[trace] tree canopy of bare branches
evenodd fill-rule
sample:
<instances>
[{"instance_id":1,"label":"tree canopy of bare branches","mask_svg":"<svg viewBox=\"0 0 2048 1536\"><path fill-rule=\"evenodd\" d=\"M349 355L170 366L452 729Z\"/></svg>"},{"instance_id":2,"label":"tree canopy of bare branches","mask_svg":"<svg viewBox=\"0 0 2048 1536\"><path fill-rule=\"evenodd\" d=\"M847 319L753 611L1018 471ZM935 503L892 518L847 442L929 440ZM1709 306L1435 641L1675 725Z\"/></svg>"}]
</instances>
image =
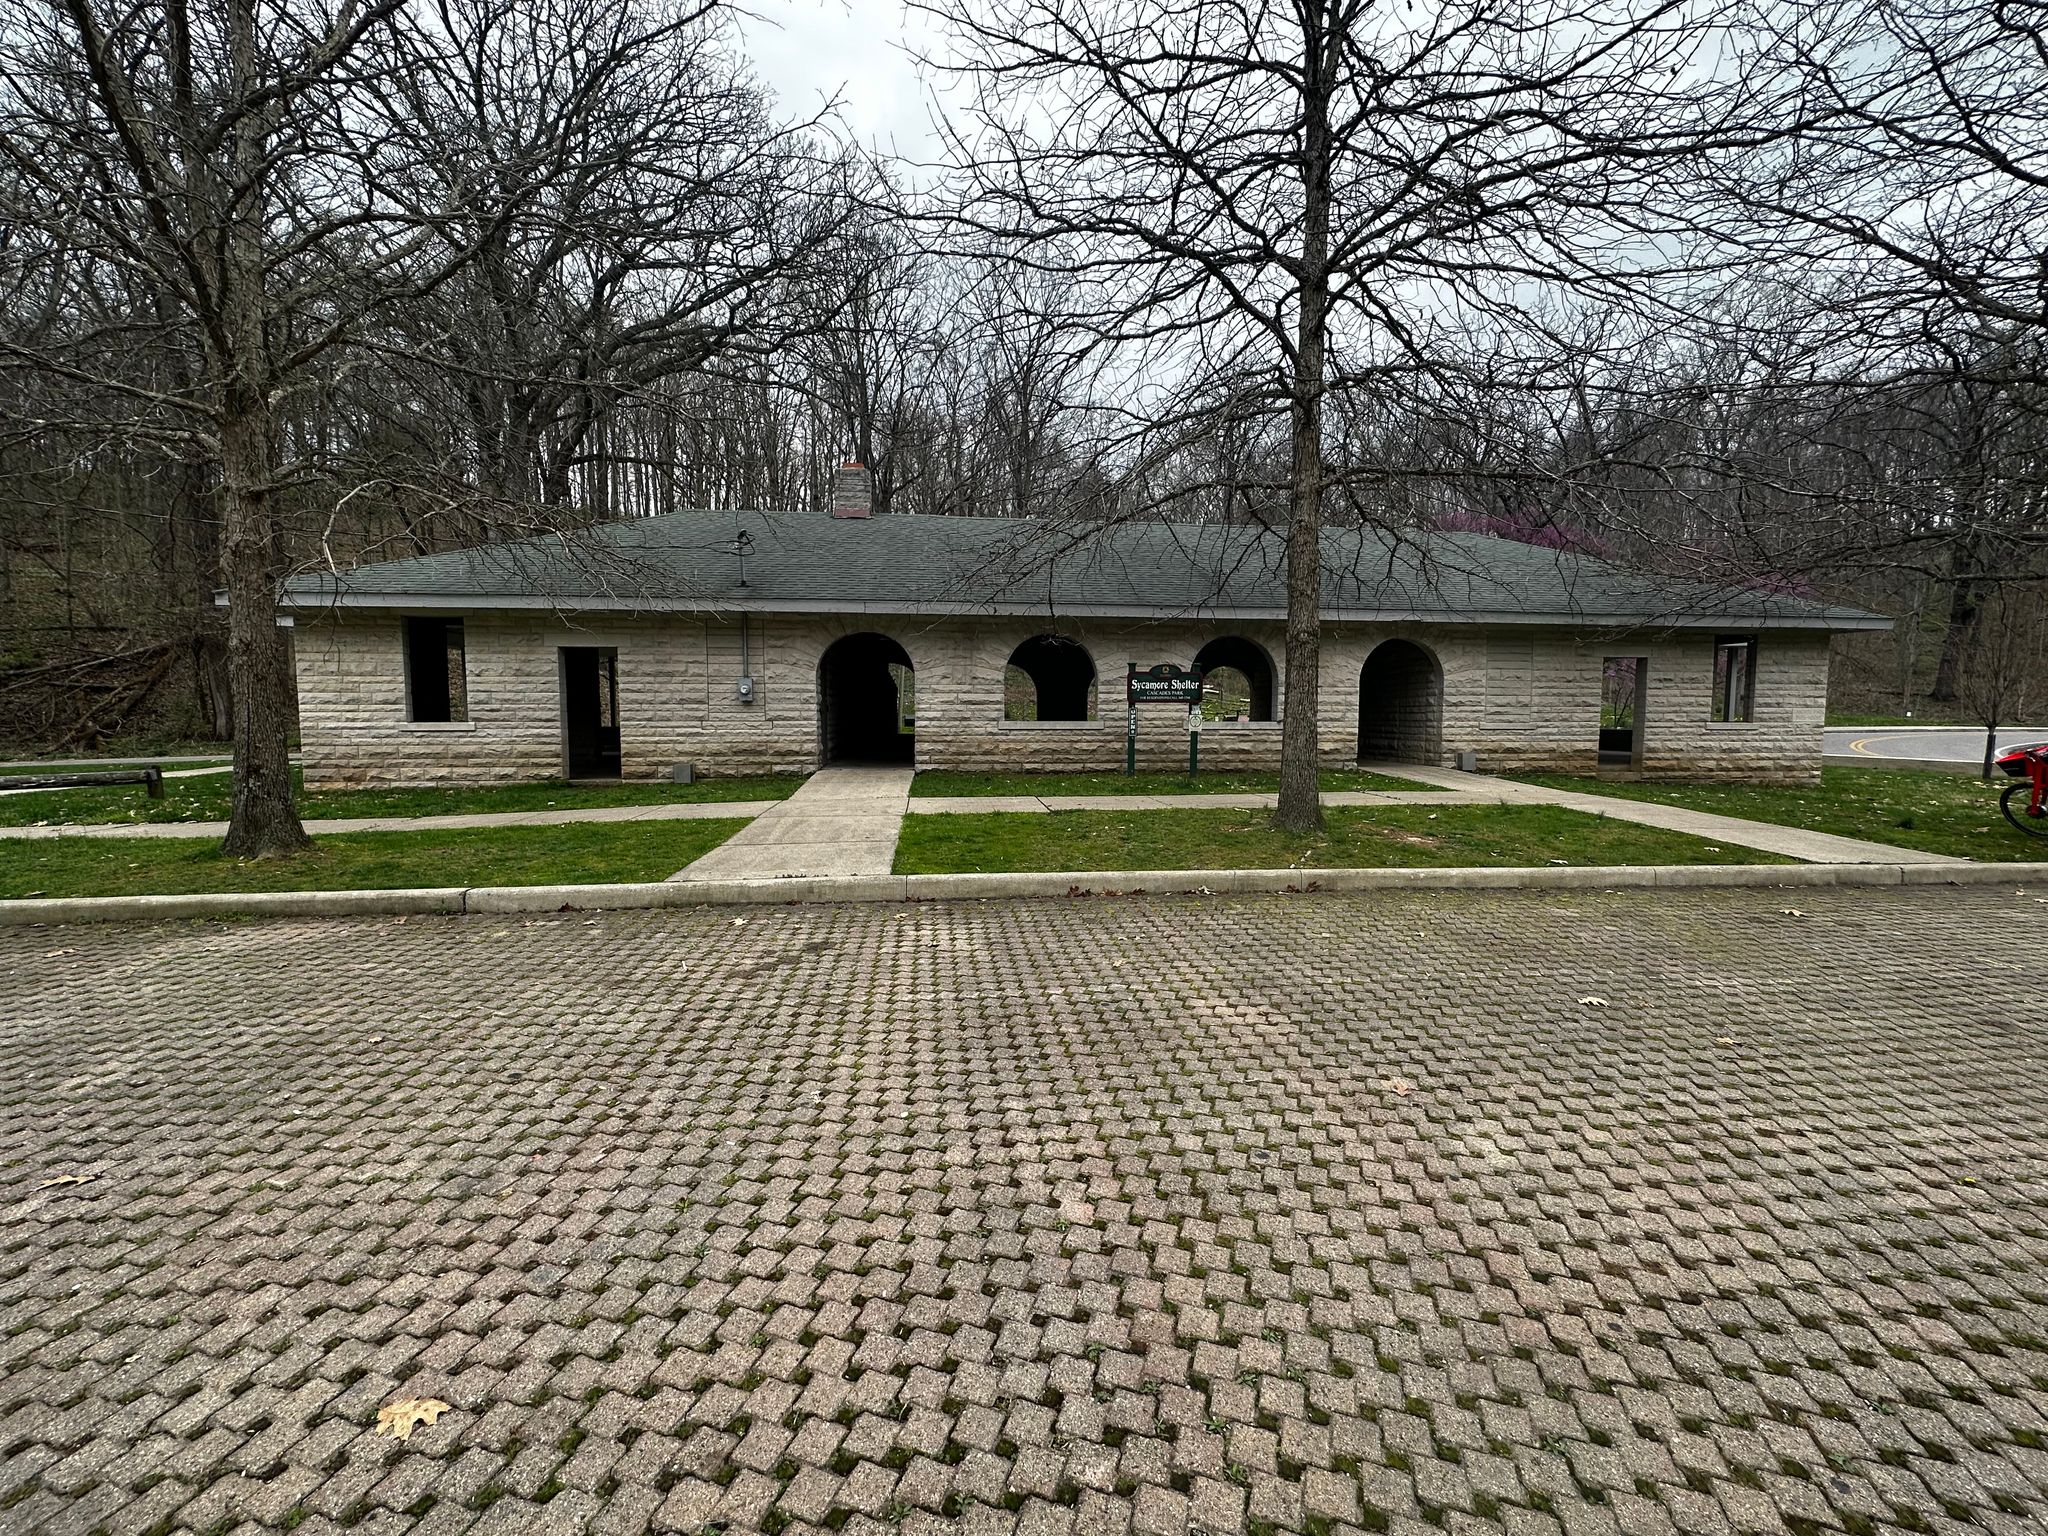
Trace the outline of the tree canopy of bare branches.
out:
<instances>
[{"instance_id":1,"label":"tree canopy of bare branches","mask_svg":"<svg viewBox=\"0 0 2048 1536\"><path fill-rule=\"evenodd\" d=\"M1505 374L1542 352L1558 297L1648 313L1677 302L1674 263L1659 242L1674 168L1711 146L1747 137L1761 104L1699 63L1723 24L1718 8L1676 1L1646 6L1595 0L1480 0L1396 10L1360 0L1225 0L1191 7L1159 0L926 0L953 45L943 64L971 92L972 111L950 134L962 200L941 215L1078 293L1070 323L1151 385L1126 396L1144 436L1208 437L1215 422L1286 421L1287 451L1272 485L1288 539L1287 701L1278 823L1298 831L1320 824L1316 779L1322 525L1332 485L1376 472L1369 461L1332 474L1331 416L1367 419L1396 397L1419 398L1420 380Z\"/></svg>"}]
</instances>

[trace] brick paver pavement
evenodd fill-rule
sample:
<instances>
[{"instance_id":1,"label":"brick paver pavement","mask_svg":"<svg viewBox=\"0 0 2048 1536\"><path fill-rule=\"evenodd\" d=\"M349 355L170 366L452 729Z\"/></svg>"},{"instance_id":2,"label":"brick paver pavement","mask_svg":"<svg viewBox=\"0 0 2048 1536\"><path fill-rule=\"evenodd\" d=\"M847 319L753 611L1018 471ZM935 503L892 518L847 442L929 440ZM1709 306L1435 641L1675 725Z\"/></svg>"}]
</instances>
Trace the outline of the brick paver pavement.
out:
<instances>
[{"instance_id":1,"label":"brick paver pavement","mask_svg":"<svg viewBox=\"0 0 2048 1536\"><path fill-rule=\"evenodd\" d=\"M0 1529L10 1532L1133 1531L1657 1533L2038 1531L2048 1496L2043 905L2005 887L1894 892L1727 893L1094 901L0 931ZM454 1405L403 1444L371 1433L380 1406L414 1396Z\"/></svg>"}]
</instances>

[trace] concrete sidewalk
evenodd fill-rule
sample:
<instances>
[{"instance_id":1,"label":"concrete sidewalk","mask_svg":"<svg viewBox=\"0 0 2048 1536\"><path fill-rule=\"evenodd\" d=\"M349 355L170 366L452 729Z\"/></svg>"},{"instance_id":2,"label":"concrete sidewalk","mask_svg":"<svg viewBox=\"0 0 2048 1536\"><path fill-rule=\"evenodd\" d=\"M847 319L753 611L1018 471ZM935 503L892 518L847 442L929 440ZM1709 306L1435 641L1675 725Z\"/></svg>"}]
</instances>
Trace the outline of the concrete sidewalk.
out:
<instances>
[{"instance_id":1,"label":"concrete sidewalk","mask_svg":"<svg viewBox=\"0 0 2048 1536\"><path fill-rule=\"evenodd\" d=\"M308 818L302 823L309 834L320 836L370 832L419 832L592 823L620 823L691 819L753 819L782 802L762 801L701 801L519 812L466 813L416 817ZM0 827L0 839L38 840L61 837L221 839L230 825L224 821L80 824Z\"/></svg>"},{"instance_id":2,"label":"concrete sidewalk","mask_svg":"<svg viewBox=\"0 0 2048 1536\"><path fill-rule=\"evenodd\" d=\"M890 874L913 773L911 767L849 766L820 769L788 799L774 804L728 840L670 878L682 882Z\"/></svg>"},{"instance_id":3,"label":"concrete sidewalk","mask_svg":"<svg viewBox=\"0 0 2048 1536\"><path fill-rule=\"evenodd\" d=\"M407 817L308 819L307 831L319 836L366 832L413 832L680 819L749 819L749 826L672 878L682 880L824 877L889 873L903 815L1271 808L1277 797L1270 793L1167 795L1046 795L909 798L912 771L906 767L837 767L818 771L788 800L672 803L578 809ZM1332 791L1322 798L1331 807L1414 805L1551 805L1816 863L1968 863L1965 859L1640 800L1558 789L1412 764L1366 765L1433 786L1429 791ZM0 838L117 837L220 839L228 830L225 822L122 823L0 827Z\"/></svg>"},{"instance_id":4,"label":"concrete sidewalk","mask_svg":"<svg viewBox=\"0 0 2048 1536\"><path fill-rule=\"evenodd\" d=\"M910 798L908 815L1183 809L1271 809L1278 797L1269 791L1172 795L1118 795L978 796ZM1324 805L1343 807L1508 803L1504 795L1491 795L1483 789L1421 791L1327 791L1321 797Z\"/></svg>"},{"instance_id":5,"label":"concrete sidewalk","mask_svg":"<svg viewBox=\"0 0 2048 1536\"><path fill-rule=\"evenodd\" d=\"M1399 772L1418 781L1452 789L1472 784L1476 796L1506 804L1551 805L1636 824L1693 835L1714 843L1749 848L1819 864L1887 864L1899 862L1903 851L1895 846L1700 811L1662 803L1564 790L1404 763ZM1912 852L1913 862L1940 864L1966 864L1971 861L1952 855Z\"/></svg>"}]
</instances>

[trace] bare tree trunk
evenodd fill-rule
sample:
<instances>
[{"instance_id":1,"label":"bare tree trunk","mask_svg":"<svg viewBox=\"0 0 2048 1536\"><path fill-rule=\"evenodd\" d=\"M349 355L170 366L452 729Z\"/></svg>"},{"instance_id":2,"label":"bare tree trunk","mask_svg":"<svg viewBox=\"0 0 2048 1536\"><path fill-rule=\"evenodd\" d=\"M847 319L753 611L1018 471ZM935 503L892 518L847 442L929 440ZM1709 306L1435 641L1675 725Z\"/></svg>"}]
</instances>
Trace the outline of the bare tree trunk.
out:
<instances>
[{"instance_id":1,"label":"bare tree trunk","mask_svg":"<svg viewBox=\"0 0 2048 1536\"><path fill-rule=\"evenodd\" d=\"M1322 460L1320 439L1321 413L1320 389L1304 399L1298 382L1293 414L1293 460L1286 582L1288 608L1285 631L1285 692L1279 790L1273 824L1284 830L1300 832L1321 829L1323 818L1319 794L1318 735L1319 718ZM1320 358L1320 339L1313 348Z\"/></svg>"},{"instance_id":2,"label":"bare tree trunk","mask_svg":"<svg viewBox=\"0 0 2048 1536\"><path fill-rule=\"evenodd\" d=\"M223 576L228 598L228 669L232 684L234 787L230 827L222 851L237 857L256 857L299 850L310 845L294 806L288 751L289 649L285 631L278 625L273 570L273 532L269 507L270 447L262 404L252 402L246 413L231 410L222 437L224 519Z\"/></svg>"},{"instance_id":3,"label":"bare tree trunk","mask_svg":"<svg viewBox=\"0 0 2048 1536\"><path fill-rule=\"evenodd\" d=\"M1923 575L1913 577L1913 598L1910 608L1895 632L1898 636L1896 654L1899 682L1899 707L1901 714L1910 714L1913 704L1928 585Z\"/></svg>"},{"instance_id":4,"label":"bare tree trunk","mask_svg":"<svg viewBox=\"0 0 2048 1536\"><path fill-rule=\"evenodd\" d=\"M195 705L207 725L210 739L229 742L233 736L232 690L228 681L224 638L216 634L211 626L203 621L191 638L190 646L195 688Z\"/></svg>"},{"instance_id":5,"label":"bare tree trunk","mask_svg":"<svg viewBox=\"0 0 2048 1536\"><path fill-rule=\"evenodd\" d=\"M258 857L298 851L310 845L295 809L288 758L289 649L277 619L275 573L277 529L272 505L275 441L270 393L264 230L264 145L259 114L250 113L232 130L232 184L243 192L229 216L222 258L223 320L220 437L223 513L223 576L228 598L228 664L234 721L234 786L230 825L222 850L233 857ZM229 47L241 97L247 99L257 86L252 0L229 0Z\"/></svg>"},{"instance_id":6,"label":"bare tree trunk","mask_svg":"<svg viewBox=\"0 0 2048 1536\"><path fill-rule=\"evenodd\" d=\"M1327 22L1319 3L1306 29L1303 95L1304 232L1298 272L1299 309L1292 370L1290 511L1286 579L1288 608L1285 631L1285 692L1279 789L1273 824L1282 830L1308 833L1324 825L1319 793L1319 711L1322 565L1320 540L1323 496L1323 416L1330 275L1331 167Z\"/></svg>"},{"instance_id":7,"label":"bare tree trunk","mask_svg":"<svg viewBox=\"0 0 2048 1536\"><path fill-rule=\"evenodd\" d=\"M1941 702L1957 701L1966 656L1975 633L1983 595L1980 583L1966 575L1956 580L1951 589L1947 624L1941 645L1936 673L1930 697Z\"/></svg>"}]
</instances>

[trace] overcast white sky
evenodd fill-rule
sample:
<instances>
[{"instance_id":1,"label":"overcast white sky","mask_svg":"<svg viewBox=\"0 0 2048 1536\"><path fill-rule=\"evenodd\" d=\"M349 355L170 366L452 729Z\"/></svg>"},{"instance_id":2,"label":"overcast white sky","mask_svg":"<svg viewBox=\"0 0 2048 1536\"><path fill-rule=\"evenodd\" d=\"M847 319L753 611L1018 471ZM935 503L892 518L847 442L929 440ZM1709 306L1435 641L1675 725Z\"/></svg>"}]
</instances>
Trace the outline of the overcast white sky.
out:
<instances>
[{"instance_id":1,"label":"overcast white sky","mask_svg":"<svg viewBox=\"0 0 2048 1536\"><path fill-rule=\"evenodd\" d=\"M788 116L808 114L836 94L841 98L843 121L862 142L892 149L912 159L926 158L931 146L929 95L907 50L929 50L935 42L920 18L907 14L901 0L747 0L741 26L749 55L762 84L774 92Z\"/></svg>"}]
</instances>

